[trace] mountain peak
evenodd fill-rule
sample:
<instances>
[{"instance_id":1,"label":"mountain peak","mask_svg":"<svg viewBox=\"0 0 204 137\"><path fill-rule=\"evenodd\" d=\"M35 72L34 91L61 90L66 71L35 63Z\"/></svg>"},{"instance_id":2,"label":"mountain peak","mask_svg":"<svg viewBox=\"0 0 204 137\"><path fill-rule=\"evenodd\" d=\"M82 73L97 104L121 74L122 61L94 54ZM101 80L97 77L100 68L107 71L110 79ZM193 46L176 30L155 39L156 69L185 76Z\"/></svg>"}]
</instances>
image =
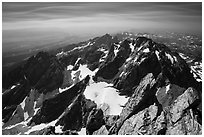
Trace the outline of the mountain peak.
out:
<instances>
[{"instance_id":1,"label":"mountain peak","mask_svg":"<svg viewBox=\"0 0 204 137\"><path fill-rule=\"evenodd\" d=\"M68 134L118 134L123 135L130 134L134 135L143 134L201 134L202 123L201 121L202 111L201 106L202 94L201 82L196 81L193 70L182 56L185 56L174 51L164 44L156 42L152 39L142 35L137 37L133 34L125 32L123 35L118 35L112 36L108 34L75 44L74 47L59 53L55 56L45 52L40 52L36 55L31 57L22 65L8 73L3 79L5 91L3 92L2 99L3 105L2 109L3 115L3 134L53 134L57 135Z\"/></svg>"}]
</instances>

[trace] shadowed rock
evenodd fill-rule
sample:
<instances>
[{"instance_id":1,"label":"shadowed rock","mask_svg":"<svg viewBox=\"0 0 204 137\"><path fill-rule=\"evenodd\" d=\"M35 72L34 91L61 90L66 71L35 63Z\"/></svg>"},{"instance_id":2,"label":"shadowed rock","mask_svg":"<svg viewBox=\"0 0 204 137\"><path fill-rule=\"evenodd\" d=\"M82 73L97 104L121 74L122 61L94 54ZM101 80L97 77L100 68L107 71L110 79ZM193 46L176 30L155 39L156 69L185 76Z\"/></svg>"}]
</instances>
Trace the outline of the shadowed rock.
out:
<instances>
[{"instance_id":1,"label":"shadowed rock","mask_svg":"<svg viewBox=\"0 0 204 137\"><path fill-rule=\"evenodd\" d=\"M35 124L46 123L50 122L58 118L64 111L72 102L73 100L76 96L84 91L88 82L90 78L88 75L84 80L81 81L76 84L71 88L66 91L63 92L58 94L52 98L49 99L44 101L41 108L37 113L32 119L30 122L31 125L34 121Z\"/></svg>"}]
</instances>

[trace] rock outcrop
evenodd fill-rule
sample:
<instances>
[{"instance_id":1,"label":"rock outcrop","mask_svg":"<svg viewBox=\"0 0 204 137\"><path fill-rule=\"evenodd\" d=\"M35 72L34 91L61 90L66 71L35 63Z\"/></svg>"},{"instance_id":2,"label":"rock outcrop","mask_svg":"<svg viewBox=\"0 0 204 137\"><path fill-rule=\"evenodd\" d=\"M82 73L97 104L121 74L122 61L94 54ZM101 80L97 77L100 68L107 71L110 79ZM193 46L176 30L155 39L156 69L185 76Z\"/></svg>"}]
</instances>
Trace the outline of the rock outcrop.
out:
<instances>
[{"instance_id":1,"label":"rock outcrop","mask_svg":"<svg viewBox=\"0 0 204 137\"><path fill-rule=\"evenodd\" d=\"M89 81L90 77L88 75L84 80L78 83L71 88L66 91L63 92L58 94L52 98L49 99L44 101L41 108L40 109L35 116L34 115L30 122L30 126L32 123L36 124L47 123L52 121L58 118L64 111L72 102L77 95L83 93L86 87L86 85Z\"/></svg>"},{"instance_id":2,"label":"rock outcrop","mask_svg":"<svg viewBox=\"0 0 204 137\"><path fill-rule=\"evenodd\" d=\"M68 51L64 50L54 56L46 52L40 52L36 55L31 57L23 62L17 67L3 76L2 111L2 133L13 135L19 134L40 135L80 135L84 134L91 135L109 135L113 134L122 135L198 135L202 134L202 83L195 80L192 70L181 56L177 52L173 52L163 44L157 43L146 37L132 37L128 38L125 32L125 39L122 34L114 37L108 34L91 39L87 41L65 47ZM97 88L101 88L100 93Z\"/></svg>"},{"instance_id":3,"label":"rock outcrop","mask_svg":"<svg viewBox=\"0 0 204 137\"><path fill-rule=\"evenodd\" d=\"M87 119L87 122L86 127L87 133L88 135L92 135L94 131L95 131L101 128L101 126L105 124L104 121L103 116L104 118L103 111L100 109L95 109L94 107L90 113Z\"/></svg>"}]
</instances>

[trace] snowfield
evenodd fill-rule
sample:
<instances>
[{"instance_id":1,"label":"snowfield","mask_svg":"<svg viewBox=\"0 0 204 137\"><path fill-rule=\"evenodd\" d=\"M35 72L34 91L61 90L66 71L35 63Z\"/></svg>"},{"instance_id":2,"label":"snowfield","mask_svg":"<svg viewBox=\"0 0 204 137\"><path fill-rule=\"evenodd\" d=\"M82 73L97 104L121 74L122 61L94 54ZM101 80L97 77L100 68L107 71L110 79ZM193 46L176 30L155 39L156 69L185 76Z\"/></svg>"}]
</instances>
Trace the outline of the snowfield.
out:
<instances>
[{"instance_id":1,"label":"snowfield","mask_svg":"<svg viewBox=\"0 0 204 137\"><path fill-rule=\"evenodd\" d=\"M86 87L84 94L87 99L90 99L96 103L99 109L103 104L108 104L109 106L109 115L119 115L121 112L123 108L120 106L124 106L128 99L127 97L118 95L117 90L117 89L110 87L113 84L109 84L105 82L100 82L96 83L93 83Z\"/></svg>"},{"instance_id":2,"label":"snowfield","mask_svg":"<svg viewBox=\"0 0 204 137\"><path fill-rule=\"evenodd\" d=\"M98 69L94 70L96 71L92 71L86 66L88 65L81 65L80 63L79 69L75 71L72 71L71 74L73 80L76 79L77 76L75 75L78 75L77 73L79 73L79 75L78 77L80 80L80 81L86 77L88 75L93 76L96 72Z\"/></svg>"},{"instance_id":3,"label":"snowfield","mask_svg":"<svg viewBox=\"0 0 204 137\"><path fill-rule=\"evenodd\" d=\"M120 106L124 106L128 99L127 97L118 95L117 91L118 90L110 86L114 86L111 84L109 84L105 82L101 82L95 83L92 79L92 75L93 77L98 70L98 69L91 71L88 67L87 69L87 65L80 65L78 70L74 71L71 72L73 80L74 79L76 78L76 73L79 72L79 76L78 76L80 80L84 79L87 75L90 75L91 80L90 78L89 84L86 88L84 92L85 97L88 99L90 99L96 103L98 107L99 108L103 106L103 104L107 104L109 105L109 109L110 115L119 115L121 112L123 108Z\"/></svg>"}]
</instances>

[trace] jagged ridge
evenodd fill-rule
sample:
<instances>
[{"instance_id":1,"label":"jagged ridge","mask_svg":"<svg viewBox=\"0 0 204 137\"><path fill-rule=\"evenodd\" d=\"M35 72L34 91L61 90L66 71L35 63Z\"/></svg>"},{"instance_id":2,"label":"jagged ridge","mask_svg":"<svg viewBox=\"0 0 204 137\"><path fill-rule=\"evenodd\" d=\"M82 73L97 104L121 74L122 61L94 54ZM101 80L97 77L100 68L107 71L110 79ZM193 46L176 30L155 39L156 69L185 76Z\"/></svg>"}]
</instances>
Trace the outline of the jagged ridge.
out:
<instances>
[{"instance_id":1,"label":"jagged ridge","mask_svg":"<svg viewBox=\"0 0 204 137\"><path fill-rule=\"evenodd\" d=\"M188 66L178 53L172 51L164 45L154 42L150 39L143 37L139 37L136 39L127 39L121 42L117 38L106 34L106 35L92 39L86 42L79 43L75 48L69 51L60 53L55 56L42 52L28 59L25 64L20 66L3 77L3 88L7 89L3 94L3 121L8 127L9 123L17 124L19 127L23 121L29 126L28 129L10 128L3 129L3 134L16 134L20 133L24 134L23 129L30 134L75 134L85 127L87 134L187 134L201 134L201 116L202 112L201 107L201 84L195 80ZM89 84L100 82L103 81L113 84L113 88L117 89L118 93L129 97L129 101L125 105L120 115L112 116L108 114L109 106L99 106L92 101L88 101L83 94L83 92ZM33 101L31 107L38 108L37 113L30 113L26 119L25 118L25 112L29 112L22 106L26 98L31 98L32 95ZM28 132L32 127L46 122L49 127L44 127L44 129ZM82 75L81 66L86 65L89 70L91 78L85 77L86 73ZM20 116L24 118L17 121L12 120ZM180 107L178 102L183 102L184 106ZM196 127L192 125L190 120L196 123ZM60 125L62 131L57 131ZM9 77L15 73L16 77ZM133 123L136 119L140 123ZM66 88L60 91L60 87ZM180 126L186 127L180 130ZM67 123L72 122L68 126ZM186 122L190 124L182 124ZM24 116L21 116L23 112Z\"/></svg>"}]
</instances>

